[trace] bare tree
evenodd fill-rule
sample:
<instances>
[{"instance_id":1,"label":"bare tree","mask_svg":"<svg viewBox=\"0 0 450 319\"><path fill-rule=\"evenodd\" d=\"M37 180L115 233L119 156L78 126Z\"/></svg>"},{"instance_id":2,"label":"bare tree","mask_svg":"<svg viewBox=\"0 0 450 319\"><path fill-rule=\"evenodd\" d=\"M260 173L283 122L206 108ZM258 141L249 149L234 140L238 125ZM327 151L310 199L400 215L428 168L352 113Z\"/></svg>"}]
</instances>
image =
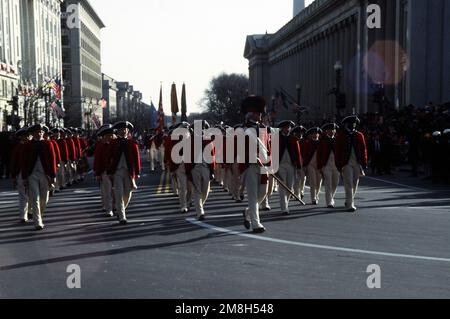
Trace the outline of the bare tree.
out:
<instances>
[{"instance_id":1,"label":"bare tree","mask_svg":"<svg viewBox=\"0 0 450 319\"><path fill-rule=\"evenodd\" d=\"M209 87L205 92L201 105L205 112L208 112L215 122L219 122L223 121L227 124L232 125L237 124L242 122L242 117L240 113L242 100L246 98L248 94L249 80L247 76L242 74L226 74L224 73L211 80Z\"/></svg>"}]
</instances>

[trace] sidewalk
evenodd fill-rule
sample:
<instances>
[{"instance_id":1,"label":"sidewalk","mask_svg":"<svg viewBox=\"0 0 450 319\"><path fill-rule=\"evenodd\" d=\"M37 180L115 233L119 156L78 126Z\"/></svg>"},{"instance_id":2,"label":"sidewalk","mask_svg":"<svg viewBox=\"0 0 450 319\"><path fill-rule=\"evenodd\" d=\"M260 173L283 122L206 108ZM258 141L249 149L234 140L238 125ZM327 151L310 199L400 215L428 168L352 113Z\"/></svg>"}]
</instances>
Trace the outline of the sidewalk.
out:
<instances>
[{"instance_id":1,"label":"sidewalk","mask_svg":"<svg viewBox=\"0 0 450 319\"><path fill-rule=\"evenodd\" d=\"M372 175L370 169L367 172L367 176L372 178L389 181L389 182L407 185L408 186L420 188L440 191L445 190L450 192L450 185L441 183L433 183L431 177L427 177L425 173L419 168L419 176L415 177L411 176L411 165L402 165L392 169L392 174L390 175L385 174L381 175Z\"/></svg>"}]
</instances>

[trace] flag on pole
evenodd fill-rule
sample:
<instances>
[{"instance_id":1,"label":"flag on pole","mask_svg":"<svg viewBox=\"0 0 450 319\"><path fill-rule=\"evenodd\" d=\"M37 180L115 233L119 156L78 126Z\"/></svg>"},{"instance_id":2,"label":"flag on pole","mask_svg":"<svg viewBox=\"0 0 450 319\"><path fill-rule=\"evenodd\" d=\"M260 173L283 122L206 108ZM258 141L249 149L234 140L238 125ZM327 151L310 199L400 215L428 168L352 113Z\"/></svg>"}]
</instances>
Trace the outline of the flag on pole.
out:
<instances>
[{"instance_id":1,"label":"flag on pole","mask_svg":"<svg viewBox=\"0 0 450 319\"><path fill-rule=\"evenodd\" d=\"M96 127L96 129L99 129L101 127L101 123L99 117L95 114L93 114L92 117L92 121Z\"/></svg>"},{"instance_id":2,"label":"flag on pole","mask_svg":"<svg viewBox=\"0 0 450 319\"><path fill-rule=\"evenodd\" d=\"M51 107L52 109L59 119L63 118L65 117L65 113L63 109L62 108L60 101L56 100L51 104Z\"/></svg>"},{"instance_id":3,"label":"flag on pole","mask_svg":"<svg viewBox=\"0 0 450 319\"><path fill-rule=\"evenodd\" d=\"M172 120L172 124L175 125L176 123L177 118L177 114L179 111L177 93L176 88L176 84L174 83L172 84L171 93L171 104Z\"/></svg>"},{"instance_id":4,"label":"flag on pole","mask_svg":"<svg viewBox=\"0 0 450 319\"><path fill-rule=\"evenodd\" d=\"M160 134L163 130L165 125L165 116L163 107L162 90L162 86L161 84L160 93L159 103L158 116L157 129Z\"/></svg>"},{"instance_id":5,"label":"flag on pole","mask_svg":"<svg viewBox=\"0 0 450 319\"><path fill-rule=\"evenodd\" d=\"M181 101L181 121L187 121L187 109L186 92L186 88L185 83L183 83Z\"/></svg>"}]
</instances>

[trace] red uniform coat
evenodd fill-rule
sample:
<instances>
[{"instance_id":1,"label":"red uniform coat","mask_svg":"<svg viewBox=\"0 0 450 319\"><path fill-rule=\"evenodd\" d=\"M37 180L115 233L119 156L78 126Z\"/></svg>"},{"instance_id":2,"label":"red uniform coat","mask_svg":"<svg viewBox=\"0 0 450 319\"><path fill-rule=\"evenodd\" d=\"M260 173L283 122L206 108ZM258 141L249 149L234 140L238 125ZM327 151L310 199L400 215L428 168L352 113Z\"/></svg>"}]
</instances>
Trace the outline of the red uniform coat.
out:
<instances>
[{"instance_id":1,"label":"red uniform coat","mask_svg":"<svg viewBox=\"0 0 450 319\"><path fill-rule=\"evenodd\" d=\"M320 170L326 166L330 157L332 150L335 154L335 159L336 157L336 150L335 152L336 144L336 140L335 138L323 137L320 142L317 151L317 161L318 169Z\"/></svg>"},{"instance_id":2,"label":"red uniform coat","mask_svg":"<svg viewBox=\"0 0 450 319\"><path fill-rule=\"evenodd\" d=\"M366 170L368 162L367 148L364 135L359 132L352 134L346 132L342 132L338 134L336 141L336 165L339 171L342 171L343 167L347 165L349 161L351 156L351 151L354 147L358 163Z\"/></svg>"},{"instance_id":3,"label":"red uniform coat","mask_svg":"<svg viewBox=\"0 0 450 319\"><path fill-rule=\"evenodd\" d=\"M136 179L140 175L141 167L139 147L137 143L133 140L127 139L125 143L125 157L127 164L129 174L131 178ZM107 171L108 175L114 175L116 171L122 154L121 145L123 139L119 139L111 141L107 154Z\"/></svg>"},{"instance_id":4,"label":"red uniform coat","mask_svg":"<svg viewBox=\"0 0 450 319\"><path fill-rule=\"evenodd\" d=\"M74 142L76 153L76 158L77 160L82 158L82 148L81 143L79 137L75 136L76 137L72 137L73 142Z\"/></svg>"},{"instance_id":5,"label":"red uniform coat","mask_svg":"<svg viewBox=\"0 0 450 319\"><path fill-rule=\"evenodd\" d=\"M21 159L23 156L23 151L24 147L27 142L25 144L21 143L17 144L13 150L13 152L11 158L11 165L10 170L11 178L15 179L16 178L18 177L21 171L20 164Z\"/></svg>"},{"instance_id":6,"label":"red uniform coat","mask_svg":"<svg viewBox=\"0 0 450 319\"><path fill-rule=\"evenodd\" d=\"M299 139L293 136L283 137L285 136L280 135L279 142L279 161L281 161L286 150L290 153L289 154L291 161L294 166L298 168L302 168L303 164L303 160L301 152L300 141Z\"/></svg>"},{"instance_id":7,"label":"red uniform coat","mask_svg":"<svg viewBox=\"0 0 450 319\"><path fill-rule=\"evenodd\" d=\"M68 138L67 137L66 142L68 149L68 156L69 160L73 162L77 160L77 156L75 144L73 139L72 138Z\"/></svg>"},{"instance_id":8,"label":"red uniform coat","mask_svg":"<svg viewBox=\"0 0 450 319\"><path fill-rule=\"evenodd\" d=\"M100 176L105 172L107 171L107 166L108 160L107 160L109 144L101 142L98 142L95 148L94 157L93 170L95 174L95 176Z\"/></svg>"},{"instance_id":9,"label":"red uniform coat","mask_svg":"<svg viewBox=\"0 0 450 319\"><path fill-rule=\"evenodd\" d=\"M55 157L57 165L61 162L61 155L58 143L54 140L50 140L50 141L52 144L54 149L55 155Z\"/></svg>"},{"instance_id":10,"label":"red uniform coat","mask_svg":"<svg viewBox=\"0 0 450 319\"><path fill-rule=\"evenodd\" d=\"M59 148L61 157L61 161L66 164L69 159L69 151L67 143L65 139L58 139L57 141Z\"/></svg>"},{"instance_id":11,"label":"red uniform coat","mask_svg":"<svg viewBox=\"0 0 450 319\"><path fill-rule=\"evenodd\" d=\"M55 150L54 152L53 144L49 141L32 141L25 144L22 151L23 155L20 162L20 170L22 174L22 178L27 179L32 173L36 164L39 155L42 166L44 170L45 174L51 178L55 178L57 173Z\"/></svg>"},{"instance_id":12,"label":"red uniform coat","mask_svg":"<svg viewBox=\"0 0 450 319\"><path fill-rule=\"evenodd\" d=\"M305 139L303 143L303 153L304 165L305 167L309 165L315 154L317 150L319 145L319 141L315 142L308 138L309 139Z\"/></svg>"}]
</instances>

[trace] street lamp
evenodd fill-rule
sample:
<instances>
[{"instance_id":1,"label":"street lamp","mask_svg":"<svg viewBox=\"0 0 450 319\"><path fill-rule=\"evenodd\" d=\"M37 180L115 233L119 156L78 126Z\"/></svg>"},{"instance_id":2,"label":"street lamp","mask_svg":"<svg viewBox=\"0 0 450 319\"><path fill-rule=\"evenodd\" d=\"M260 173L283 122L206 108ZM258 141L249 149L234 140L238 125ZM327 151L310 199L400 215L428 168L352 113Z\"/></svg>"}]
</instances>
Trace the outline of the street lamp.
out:
<instances>
[{"instance_id":1,"label":"street lamp","mask_svg":"<svg viewBox=\"0 0 450 319\"><path fill-rule=\"evenodd\" d=\"M339 120L340 120L342 116L341 111L346 108L346 97L345 93L341 92L341 88L342 74L343 66L341 62L342 61L336 61L334 68L336 75L336 88L331 93L335 95L336 101L337 116Z\"/></svg>"}]
</instances>

